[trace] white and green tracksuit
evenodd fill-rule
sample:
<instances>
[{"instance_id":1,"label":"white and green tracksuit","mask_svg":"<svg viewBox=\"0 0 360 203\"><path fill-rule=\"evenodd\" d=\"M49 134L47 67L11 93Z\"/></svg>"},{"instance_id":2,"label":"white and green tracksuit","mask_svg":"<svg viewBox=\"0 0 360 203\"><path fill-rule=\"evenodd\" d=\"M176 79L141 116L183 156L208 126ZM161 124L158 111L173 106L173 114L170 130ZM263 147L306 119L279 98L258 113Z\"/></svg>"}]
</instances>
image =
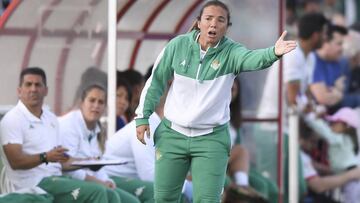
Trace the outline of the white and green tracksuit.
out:
<instances>
[{"instance_id":1,"label":"white and green tracksuit","mask_svg":"<svg viewBox=\"0 0 360 203\"><path fill-rule=\"evenodd\" d=\"M201 56L200 45L196 42L200 31L193 31L187 34L181 35L170 41L158 57L154 65L152 74L146 83L142 93L139 105L136 111L136 126L148 124L148 119L154 110L170 79L174 79L167 96L164 112L165 118L155 132L155 141L157 153L155 181L155 202L175 202L180 193L183 181L190 166L193 177L195 202L219 202L224 179L230 146L230 142L227 124L230 119L229 106L231 99L231 88L235 77L242 72L260 70L269 66L278 59L274 52L274 47L256 50L250 50L224 36L217 45L208 49L205 54Z\"/></svg>"}]
</instances>

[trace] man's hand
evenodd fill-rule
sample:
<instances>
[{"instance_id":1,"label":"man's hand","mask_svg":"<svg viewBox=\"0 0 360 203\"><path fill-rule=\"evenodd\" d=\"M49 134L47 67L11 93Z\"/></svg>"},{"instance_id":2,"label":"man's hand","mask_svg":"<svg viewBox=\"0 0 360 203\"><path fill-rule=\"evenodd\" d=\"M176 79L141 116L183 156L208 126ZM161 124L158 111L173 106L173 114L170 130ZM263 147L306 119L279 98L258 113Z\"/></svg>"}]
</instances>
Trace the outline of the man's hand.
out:
<instances>
[{"instance_id":1,"label":"man's hand","mask_svg":"<svg viewBox=\"0 0 360 203\"><path fill-rule=\"evenodd\" d=\"M285 54L290 52L291 51L297 47L296 41L291 40L287 41L284 40L285 37L287 33L287 31L284 31L280 37L275 44L275 55L280 57L281 56Z\"/></svg>"},{"instance_id":2,"label":"man's hand","mask_svg":"<svg viewBox=\"0 0 360 203\"><path fill-rule=\"evenodd\" d=\"M150 138L150 129L149 125L141 125L136 128L137 139L142 143L145 145L146 145L144 137L145 131L146 133L148 138Z\"/></svg>"},{"instance_id":3,"label":"man's hand","mask_svg":"<svg viewBox=\"0 0 360 203\"><path fill-rule=\"evenodd\" d=\"M107 187L111 189L115 189L116 188L116 184L114 182L110 181L104 181L104 183L103 184Z\"/></svg>"},{"instance_id":4,"label":"man's hand","mask_svg":"<svg viewBox=\"0 0 360 203\"><path fill-rule=\"evenodd\" d=\"M335 82L335 88L341 92L343 92L345 88L345 83L346 77L344 76L342 76L338 78Z\"/></svg>"},{"instance_id":5,"label":"man's hand","mask_svg":"<svg viewBox=\"0 0 360 203\"><path fill-rule=\"evenodd\" d=\"M60 162L62 163L68 161L69 157L66 153L69 150L61 146L58 146L46 153L48 163L49 162Z\"/></svg>"}]
</instances>

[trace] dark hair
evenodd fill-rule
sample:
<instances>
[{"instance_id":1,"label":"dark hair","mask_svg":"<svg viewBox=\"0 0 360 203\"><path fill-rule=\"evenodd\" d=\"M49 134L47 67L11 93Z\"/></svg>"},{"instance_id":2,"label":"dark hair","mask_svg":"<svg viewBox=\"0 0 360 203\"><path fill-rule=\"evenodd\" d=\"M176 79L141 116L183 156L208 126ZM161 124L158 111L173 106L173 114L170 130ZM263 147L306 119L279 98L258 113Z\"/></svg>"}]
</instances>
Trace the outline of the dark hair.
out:
<instances>
[{"instance_id":1,"label":"dark hair","mask_svg":"<svg viewBox=\"0 0 360 203\"><path fill-rule=\"evenodd\" d=\"M123 74L124 72L117 71L117 84L116 89L118 89L120 87L124 87L126 90L128 94L129 109L128 107L127 111L126 109L125 116L128 121L132 120L132 112L130 108L131 103L133 95L132 89L133 91L133 86L130 85L128 81L130 81L129 80L125 78ZM137 78L139 79L138 76ZM139 84L138 82L137 84ZM141 77L142 79L142 76Z\"/></svg>"},{"instance_id":2,"label":"dark hair","mask_svg":"<svg viewBox=\"0 0 360 203\"><path fill-rule=\"evenodd\" d=\"M349 136L351 139L354 145L354 148L353 149L355 154L357 154L359 151L359 144L357 134L357 130L353 127L347 126L347 127L344 133L345 133L345 135Z\"/></svg>"},{"instance_id":3,"label":"dark hair","mask_svg":"<svg viewBox=\"0 0 360 203\"><path fill-rule=\"evenodd\" d=\"M328 22L328 21L323 14L319 13L310 13L306 14L299 19L298 28L298 34L299 38L304 39L309 39L312 35L313 33L320 32L323 30L324 24L325 26Z\"/></svg>"},{"instance_id":4,"label":"dark hair","mask_svg":"<svg viewBox=\"0 0 360 203\"><path fill-rule=\"evenodd\" d=\"M342 35L347 35L348 33L348 32L347 28L342 26L336 25L329 25L327 31L327 39L325 40L330 41L333 39L334 35L334 33L338 33Z\"/></svg>"},{"instance_id":5,"label":"dark hair","mask_svg":"<svg viewBox=\"0 0 360 203\"><path fill-rule=\"evenodd\" d=\"M241 89L240 82L238 78L235 78L234 83L237 84L238 88L238 93L236 97L231 101L230 106L230 123L237 129L241 127L242 121L242 116L241 99Z\"/></svg>"},{"instance_id":6,"label":"dark hair","mask_svg":"<svg viewBox=\"0 0 360 203\"><path fill-rule=\"evenodd\" d=\"M143 75L139 72L133 69L129 69L121 72L119 71L117 76L126 80L131 87L141 84L144 80Z\"/></svg>"},{"instance_id":7,"label":"dark hair","mask_svg":"<svg viewBox=\"0 0 360 203\"><path fill-rule=\"evenodd\" d=\"M304 140L308 140L313 137L315 133L311 127L309 127L309 125L305 122L304 118L300 116L299 119L299 138L303 139Z\"/></svg>"},{"instance_id":8,"label":"dark hair","mask_svg":"<svg viewBox=\"0 0 360 203\"><path fill-rule=\"evenodd\" d=\"M153 64L149 66L145 75L144 74L144 79L147 80L149 79L152 73L153 68L154 64Z\"/></svg>"},{"instance_id":9,"label":"dark hair","mask_svg":"<svg viewBox=\"0 0 360 203\"><path fill-rule=\"evenodd\" d=\"M224 9L227 13L227 25L230 26L232 25L230 13L230 11L227 5L224 3L218 0L209 0L211 1L207 1L202 7L199 14L196 19L191 26L190 31L195 30L199 30L198 25L197 27L197 22L201 20L201 17L203 13L204 9L210 6L218 6Z\"/></svg>"},{"instance_id":10,"label":"dark hair","mask_svg":"<svg viewBox=\"0 0 360 203\"><path fill-rule=\"evenodd\" d=\"M106 130L102 125L100 121L97 121L97 123L100 127L100 131L97 135L98 145L100 149L102 152L103 154L105 151L105 144L107 139L107 135ZM96 83L94 83L89 85L84 88L81 94L81 101L84 101L86 97L91 90L96 89L102 90L105 94L105 104L107 99L106 94L107 93L106 88L102 86L103 85Z\"/></svg>"},{"instance_id":11,"label":"dark hair","mask_svg":"<svg viewBox=\"0 0 360 203\"><path fill-rule=\"evenodd\" d=\"M128 102L130 103L132 99L132 88L129 83L127 79L125 79L123 75L122 76L123 72L117 71L117 79L116 90L120 87L124 87L126 90L128 94Z\"/></svg>"},{"instance_id":12,"label":"dark hair","mask_svg":"<svg viewBox=\"0 0 360 203\"><path fill-rule=\"evenodd\" d=\"M38 67L29 67L21 71L19 79L19 86L21 86L24 80L24 76L27 75L36 75L41 76L43 82L45 86L47 86L46 75L43 69L42 69Z\"/></svg>"}]
</instances>

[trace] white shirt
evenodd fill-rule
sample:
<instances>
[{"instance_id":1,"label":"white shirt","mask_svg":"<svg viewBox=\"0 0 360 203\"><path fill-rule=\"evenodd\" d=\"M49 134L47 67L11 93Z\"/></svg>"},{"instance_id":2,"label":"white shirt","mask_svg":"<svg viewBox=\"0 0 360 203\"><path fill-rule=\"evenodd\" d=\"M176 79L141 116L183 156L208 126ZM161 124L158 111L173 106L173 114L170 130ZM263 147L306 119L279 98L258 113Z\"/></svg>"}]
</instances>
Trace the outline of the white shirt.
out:
<instances>
[{"instance_id":1,"label":"white shirt","mask_svg":"<svg viewBox=\"0 0 360 203\"><path fill-rule=\"evenodd\" d=\"M94 130L89 130L87 127L82 114L80 110L75 110L59 118L60 130L60 134L62 138L63 144L65 148L69 149L68 153L71 157L82 158L89 158L102 157L102 153L99 147L98 142L97 135L100 131L100 126L97 125ZM84 180L86 177L86 175L93 176L103 181L110 180L108 176L101 170L95 172L89 169L85 168L83 169L79 169L75 171L65 173L76 179Z\"/></svg>"},{"instance_id":2,"label":"white shirt","mask_svg":"<svg viewBox=\"0 0 360 203\"><path fill-rule=\"evenodd\" d=\"M283 56L283 68L284 78L283 82L286 83L294 81L299 81L300 85L300 91L298 96L297 94L297 100L299 105L303 105L304 101L300 99L305 92L308 86L311 82L313 72L315 65L315 56L313 52L311 52L305 57L303 50L298 45L295 50ZM279 89L278 85L279 75L279 68L269 68L264 87L260 104L258 109L257 116L261 118L273 118L278 116L278 95ZM271 130L276 130L278 126L270 123L264 123L260 125L264 128ZM284 102L282 112L284 118L288 117L287 116L287 102ZM288 121L289 120L285 119L285 126L284 131L287 132L288 130ZM273 65L273 67L278 67L280 63L276 62Z\"/></svg>"},{"instance_id":3,"label":"white shirt","mask_svg":"<svg viewBox=\"0 0 360 203\"><path fill-rule=\"evenodd\" d=\"M148 144L144 145L139 141L137 139L136 132L136 128L135 121L131 122L121 129L108 139L104 156L104 158L109 159L122 159L128 162L127 164L123 165L105 166L104 169L108 174L110 176L115 176L137 178L147 181L154 181L155 150L153 140L154 133L157 127L161 121L159 117L156 113L153 113L149 119L150 130L151 138L144 141Z\"/></svg>"},{"instance_id":4,"label":"white shirt","mask_svg":"<svg viewBox=\"0 0 360 203\"><path fill-rule=\"evenodd\" d=\"M0 123L1 143L2 145L13 144L18 144L22 145L22 151L26 154L31 155L49 151L61 144L58 131L58 123L55 115L47 109L43 107L41 116L39 118L33 115L20 100L17 105L8 112L3 118ZM61 176L61 165L58 163L50 163L47 165L44 163L33 168L24 170L13 170L4 155L2 157L7 177L14 186L16 190L33 187L37 185L43 178L51 176Z\"/></svg>"},{"instance_id":5,"label":"white shirt","mask_svg":"<svg viewBox=\"0 0 360 203\"><path fill-rule=\"evenodd\" d=\"M300 152L302 164L303 170L303 175L306 180L308 180L314 177L318 176L318 175L312 164L311 159L308 155L301 150Z\"/></svg>"},{"instance_id":6,"label":"white shirt","mask_svg":"<svg viewBox=\"0 0 360 203\"><path fill-rule=\"evenodd\" d=\"M311 52L305 57L303 52L299 45L298 45L295 50L283 56L283 66L284 84L294 81L299 81L300 85L300 93L297 98L298 100L305 93L308 86L311 82L311 80L315 65L315 56L313 52ZM279 62L277 61L271 66L277 68L269 68L265 82L261 99L257 115L261 118L272 118L278 116L278 107L279 77ZM287 103L285 102L283 106L285 111ZM261 126L272 126L267 124Z\"/></svg>"},{"instance_id":7,"label":"white shirt","mask_svg":"<svg viewBox=\"0 0 360 203\"><path fill-rule=\"evenodd\" d=\"M311 52L306 56L305 56L303 51L299 45L298 45L295 50L285 55L284 56L284 80L286 83L292 81L299 81L300 83L300 94L302 95L306 92L307 86L311 83L310 79L311 80L313 72L315 65L315 56L313 52Z\"/></svg>"}]
</instances>

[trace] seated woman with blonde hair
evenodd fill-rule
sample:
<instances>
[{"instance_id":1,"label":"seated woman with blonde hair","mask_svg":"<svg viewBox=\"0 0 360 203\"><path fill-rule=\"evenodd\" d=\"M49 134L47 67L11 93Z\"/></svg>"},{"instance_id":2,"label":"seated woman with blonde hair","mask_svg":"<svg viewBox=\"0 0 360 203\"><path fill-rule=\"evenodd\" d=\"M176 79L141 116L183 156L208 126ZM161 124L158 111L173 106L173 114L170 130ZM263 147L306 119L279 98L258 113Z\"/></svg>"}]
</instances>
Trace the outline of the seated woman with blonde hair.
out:
<instances>
[{"instance_id":1,"label":"seated woman with blonde hair","mask_svg":"<svg viewBox=\"0 0 360 203\"><path fill-rule=\"evenodd\" d=\"M81 94L81 100L79 109L72 111L65 115L59 118L60 130L60 134L63 140L63 145L69 149L68 153L70 157L75 157L75 159L90 159L103 157L102 156L105 150L106 133L100 122L100 118L105 111L106 103L106 89L102 86L98 84L92 84L85 88ZM94 171L86 168L82 168L73 171L65 172L73 178L97 183L103 185L107 191L109 202L118 202L135 203L139 202L136 197L116 187L116 184L102 170Z\"/></svg>"}]
</instances>

